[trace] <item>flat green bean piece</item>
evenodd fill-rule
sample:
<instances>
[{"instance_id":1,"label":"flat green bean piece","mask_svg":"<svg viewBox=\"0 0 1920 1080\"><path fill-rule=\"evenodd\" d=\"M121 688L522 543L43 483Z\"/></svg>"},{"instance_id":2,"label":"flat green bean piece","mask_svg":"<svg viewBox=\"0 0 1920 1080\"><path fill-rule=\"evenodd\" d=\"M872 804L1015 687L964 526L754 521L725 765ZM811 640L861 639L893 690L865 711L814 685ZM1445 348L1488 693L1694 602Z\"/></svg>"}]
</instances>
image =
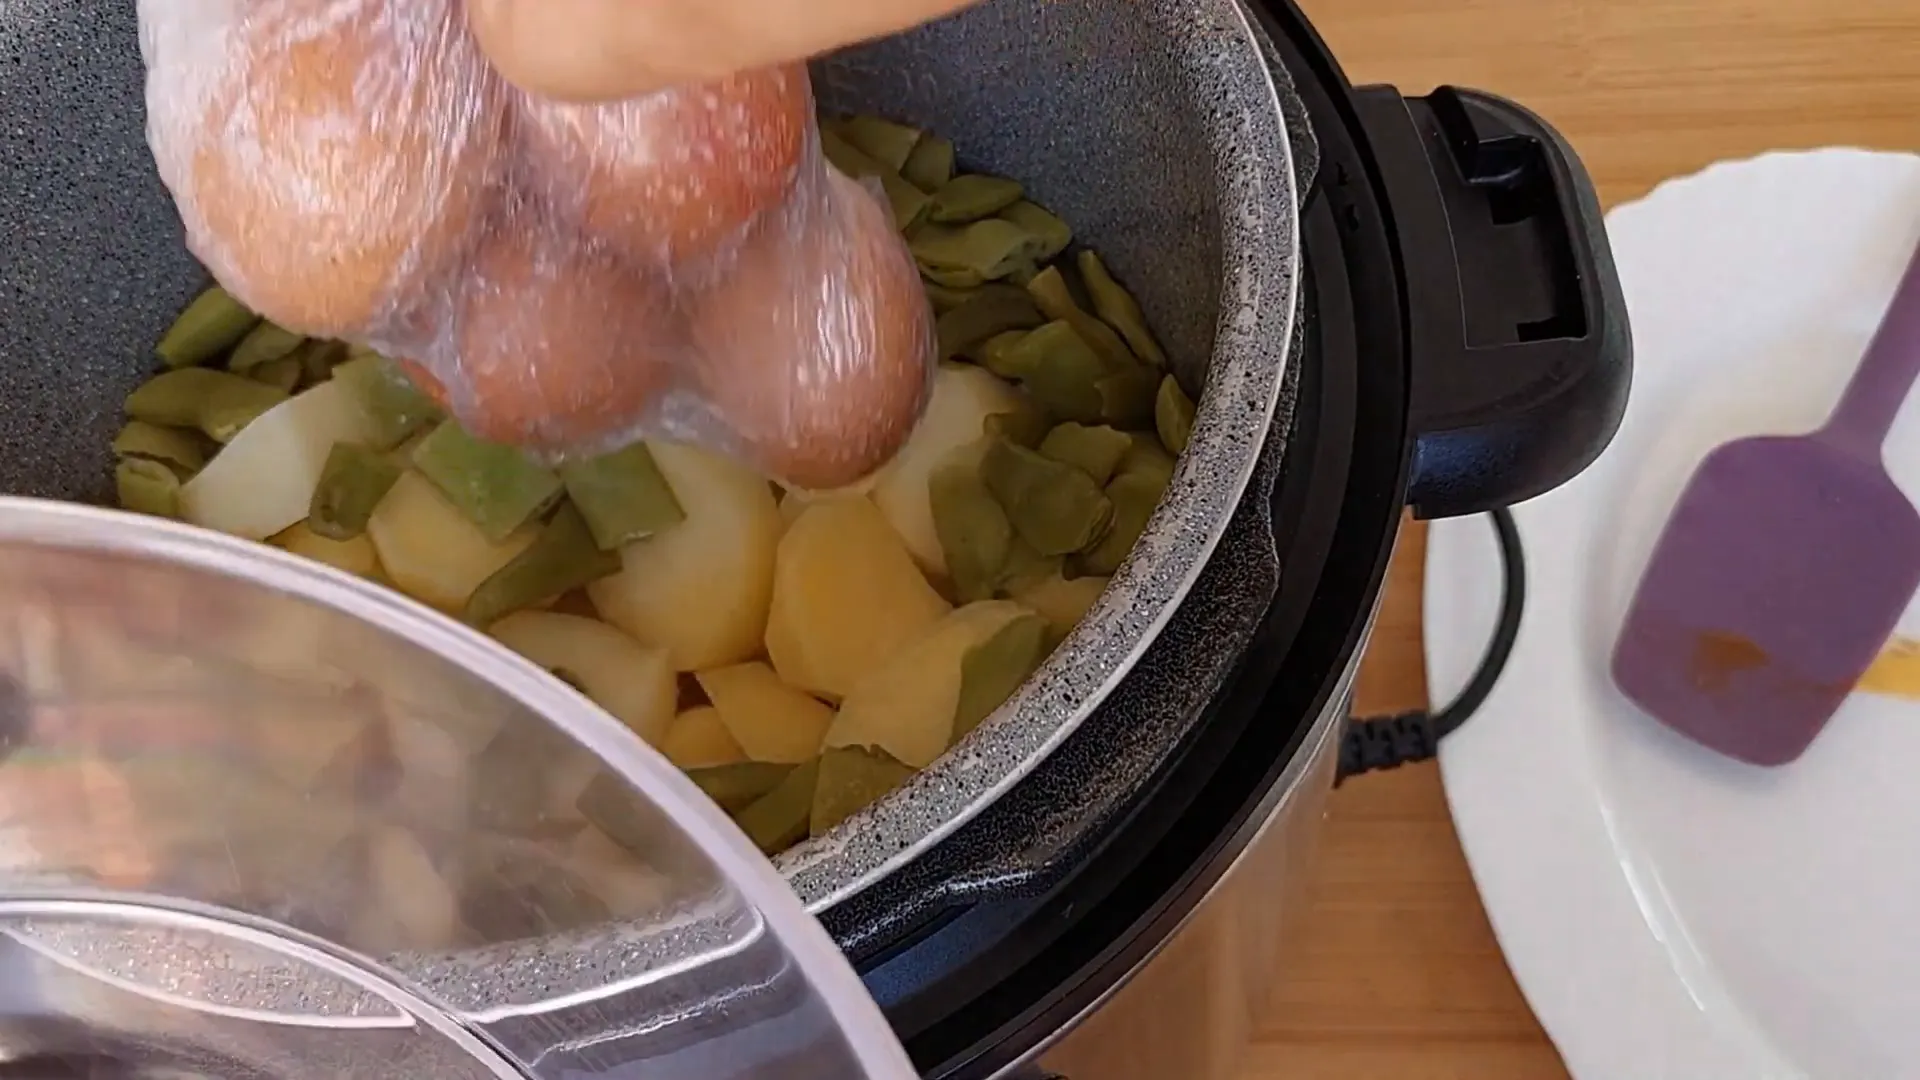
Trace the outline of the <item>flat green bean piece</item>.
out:
<instances>
[{"instance_id":1,"label":"flat green bean piece","mask_svg":"<svg viewBox=\"0 0 1920 1080\"><path fill-rule=\"evenodd\" d=\"M626 851L644 857L652 853L658 843L659 814L622 779L611 773L603 773L588 784L576 801L576 808L587 821Z\"/></svg>"},{"instance_id":2,"label":"flat green bean piece","mask_svg":"<svg viewBox=\"0 0 1920 1080\"><path fill-rule=\"evenodd\" d=\"M1161 382L1157 391L1154 413L1156 429L1162 443L1170 453L1177 455L1185 450L1189 442L1196 414L1196 404L1187 396L1174 377L1170 373Z\"/></svg>"},{"instance_id":3,"label":"flat green bean piece","mask_svg":"<svg viewBox=\"0 0 1920 1080\"><path fill-rule=\"evenodd\" d=\"M989 442L979 470L987 487L1004 510L1015 532L1043 556L1063 556L1090 549L1104 537L1113 520L1114 508L1102 489L1078 469L1003 440Z\"/></svg>"},{"instance_id":4,"label":"flat green bean piece","mask_svg":"<svg viewBox=\"0 0 1920 1080\"><path fill-rule=\"evenodd\" d=\"M1048 319L1066 321L1072 324L1077 332L1103 356L1115 364L1132 364L1137 361L1126 344L1114 329L1080 307L1065 277L1057 267L1048 267L1041 272L1025 287Z\"/></svg>"},{"instance_id":5,"label":"flat green bean piece","mask_svg":"<svg viewBox=\"0 0 1920 1080\"><path fill-rule=\"evenodd\" d=\"M923 279L923 284L931 305L937 315L942 315L959 307L975 294L976 288L952 287Z\"/></svg>"},{"instance_id":6,"label":"flat green bean piece","mask_svg":"<svg viewBox=\"0 0 1920 1080\"><path fill-rule=\"evenodd\" d=\"M1087 423L1101 423L1108 419L1098 384L1111 373L1110 363L1094 350L1071 323L1058 319L1025 334L1019 341L1007 346L998 368L1020 379L1035 401L1047 412L1059 418Z\"/></svg>"},{"instance_id":7,"label":"flat green bean piece","mask_svg":"<svg viewBox=\"0 0 1920 1080\"><path fill-rule=\"evenodd\" d=\"M1045 456L1075 467L1088 474L1095 483L1104 487L1113 476L1133 445L1131 437L1126 433L1107 426L1088 426L1069 421L1052 428L1038 447L1038 452Z\"/></svg>"},{"instance_id":8,"label":"flat green bean piece","mask_svg":"<svg viewBox=\"0 0 1920 1080\"><path fill-rule=\"evenodd\" d=\"M1163 369L1167 368L1167 357L1146 323L1145 316L1135 297L1115 280L1096 252L1083 250L1077 255L1077 265L1096 314L1121 334L1135 354L1153 366Z\"/></svg>"},{"instance_id":9,"label":"flat green bean piece","mask_svg":"<svg viewBox=\"0 0 1920 1080\"><path fill-rule=\"evenodd\" d=\"M534 463L515 448L482 441L450 422L441 424L415 446L410 457L415 468L432 483L491 541L499 542L553 506L565 492L558 475Z\"/></svg>"},{"instance_id":10,"label":"flat green bean piece","mask_svg":"<svg viewBox=\"0 0 1920 1080\"><path fill-rule=\"evenodd\" d=\"M1085 573L1098 576L1113 575L1138 541L1165 493L1166 480L1150 472L1136 471L1119 474L1107 487L1106 493L1114 508L1112 527L1098 545L1080 557L1080 566Z\"/></svg>"},{"instance_id":11,"label":"flat green bean piece","mask_svg":"<svg viewBox=\"0 0 1920 1080\"><path fill-rule=\"evenodd\" d=\"M900 170L903 178L930 195L953 178L956 158L954 144L948 139L925 133L915 146Z\"/></svg>"},{"instance_id":12,"label":"flat green bean piece","mask_svg":"<svg viewBox=\"0 0 1920 1080\"><path fill-rule=\"evenodd\" d=\"M1014 444L1036 449L1053 425L1044 412L1029 400L1023 400L1020 406L1008 412L991 414L984 418L982 425L984 435L994 438L1001 438Z\"/></svg>"},{"instance_id":13,"label":"flat green bean piece","mask_svg":"<svg viewBox=\"0 0 1920 1080\"><path fill-rule=\"evenodd\" d=\"M234 348L228 359L227 370L243 374L262 364L286 358L301 348L308 340L306 336L285 329L270 321L260 321Z\"/></svg>"},{"instance_id":14,"label":"flat green bean piece","mask_svg":"<svg viewBox=\"0 0 1920 1080\"><path fill-rule=\"evenodd\" d=\"M348 347L341 342L311 338L295 355L302 368L302 381L310 385L325 381L331 377L335 367L348 358Z\"/></svg>"},{"instance_id":15,"label":"flat green bean piece","mask_svg":"<svg viewBox=\"0 0 1920 1080\"><path fill-rule=\"evenodd\" d=\"M1019 226L1036 239L1036 261L1046 262L1060 255L1072 242L1073 232L1066 222L1037 204L1027 200L1020 200L1001 210L998 216Z\"/></svg>"},{"instance_id":16,"label":"flat green bean piece","mask_svg":"<svg viewBox=\"0 0 1920 1080\"><path fill-rule=\"evenodd\" d=\"M1045 321L1033 300L1024 290L1014 286L996 283L981 287L959 306L939 316L936 327L940 356L943 360L963 355L994 336L1010 331L1032 329Z\"/></svg>"},{"instance_id":17,"label":"flat green bean piece","mask_svg":"<svg viewBox=\"0 0 1920 1080\"><path fill-rule=\"evenodd\" d=\"M442 412L434 402L416 388L399 370L383 358L371 352L358 352L332 368L332 378L343 381L360 402L370 421L371 447L389 451L442 418Z\"/></svg>"},{"instance_id":18,"label":"flat green bean piece","mask_svg":"<svg viewBox=\"0 0 1920 1080\"><path fill-rule=\"evenodd\" d=\"M961 679L954 720L954 737L956 742L972 732L1006 701L1037 668L1047 655L1048 623L1040 615L1028 613L1016 617L987 640L971 648L962 660Z\"/></svg>"},{"instance_id":19,"label":"flat green bean piece","mask_svg":"<svg viewBox=\"0 0 1920 1080\"><path fill-rule=\"evenodd\" d=\"M946 224L965 224L989 217L1021 200L1024 191L1018 182L1005 178L975 174L956 176L935 192L928 210L928 221Z\"/></svg>"},{"instance_id":20,"label":"flat green bean piece","mask_svg":"<svg viewBox=\"0 0 1920 1080\"><path fill-rule=\"evenodd\" d=\"M156 353L168 368L183 368L211 361L235 346L260 322L259 318L218 285L203 292L183 310L156 345Z\"/></svg>"},{"instance_id":21,"label":"flat green bean piece","mask_svg":"<svg viewBox=\"0 0 1920 1080\"><path fill-rule=\"evenodd\" d=\"M825 750L819 760L819 773L810 820L810 831L814 837L819 837L900 787L914 776L916 771L877 747L838 747Z\"/></svg>"},{"instance_id":22,"label":"flat green bean piece","mask_svg":"<svg viewBox=\"0 0 1920 1080\"><path fill-rule=\"evenodd\" d=\"M794 768L775 788L734 815L735 824L767 854L775 854L807 838L820 769L817 758Z\"/></svg>"},{"instance_id":23,"label":"flat green bean piece","mask_svg":"<svg viewBox=\"0 0 1920 1080\"><path fill-rule=\"evenodd\" d=\"M178 518L181 479L166 463L144 458L125 458L116 465L115 475L117 495L120 506L126 510L159 517Z\"/></svg>"},{"instance_id":24,"label":"flat green bean piece","mask_svg":"<svg viewBox=\"0 0 1920 1080\"><path fill-rule=\"evenodd\" d=\"M581 513L570 503L563 503L532 544L478 586L470 597L464 615L469 625L484 628L507 616L621 571L622 562L618 554L600 549Z\"/></svg>"},{"instance_id":25,"label":"flat green bean piece","mask_svg":"<svg viewBox=\"0 0 1920 1080\"><path fill-rule=\"evenodd\" d=\"M290 394L294 392L301 382L304 375L302 364L298 356L289 356L256 365L246 372L247 377Z\"/></svg>"},{"instance_id":26,"label":"flat green bean piece","mask_svg":"<svg viewBox=\"0 0 1920 1080\"><path fill-rule=\"evenodd\" d=\"M960 226L924 225L909 237L909 247L926 275L946 284L953 284L955 280L938 276L945 274L963 274L983 282L1003 278L1034 257L1032 236L1017 226L995 217Z\"/></svg>"},{"instance_id":27,"label":"flat green bean piece","mask_svg":"<svg viewBox=\"0 0 1920 1080\"><path fill-rule=\"evenodd\" d=\"M1013 330L995 335L976 345L962 351L960 355L1004 379L1018 380L1032 373L1031 368L1021 366L1031 362L1033 355L1030 351L1023 352L1017 348L1026 335L1025 331Z\"/></svg>"},{"instance_id":28,"label":"flat green bean piece","mask_svg":"<svg viewBox=\"0 0 1920 1080\"><path fill-rule=\"evenodd\" d=\"M287 392L229 372L206 368L188 367L162 373L133 391L124 407L128 417L167 427L196 427L217 442L225 443L261 414L288 399Z\"/></svg>"},{"instance_id":29,"label":"flat green bean piece","mask_svg":"<svg viewBox=\"0 0 1920 1080\"><path fill-rule=\"evenodd\" d=\"M1095 386L1099 395L1101 418L1110 424L1124 428L1148 427L1152 425L1159 378L1155 370L1138 363L1105 376Z\"/></svg>"},{"instance_id":30,"label":"flat green bean piece","mask_svg":"<svg viewBox=\"0 0 1920 1080\"><path fill-rule=\"evenodd\" d=\"M337 442L330 451L310 503L308 526L316 535L338 541L350 540L364 533L371 515L400 477L403 468L383 453L361 446Z\"/></svg>"},{"instance_id":31,"label":"flat green bean piece","mask_svg":"<svg viewBox=\"0 0 1920 1080\"><path fill-rule=\"evenodd\" d=\"M753 762L740 762L731 764L686 770L687 776L715 802L730 813L737 812L773 791L795 770L795 766Z\"/></svg>"},{"instance_id":32,"label":"flat green bean piece","mask_svg":"<svg viewBox=\"0 0 1920 1080\"><path fill-rule=\"evenodd\" d=\"M894 172L902 170L922 137L921 130L871 115L853 115L832 123L831 128L836 134Z\"/></svg>"},{"instance_id":33,"label":"flat green bean piece","mask_svg":"<svg viewBox=\"0 0 1920 1080\"><path fill-rule=\"evenodd\" d=\"M126 424L117 435L112 445L116 456L155 460L172 467L176 473L193 474L206 465L207 454L197 433L134 420Z\"/></svg>"},{"instance_id":34,"label":"flat green bean piece","mask_svg":"<svg viewBox=\"0 0 1920 1080\"><path fill-rule=\"evenodd\" d=\"M685 520L684 511L645 443L636 443L622 450L562 467L560 475L571 502L584 519L599 550L614 551L628 543L649 537Z\"/></svg>"},{"instance_id":35,"label":"flat green bean piece","mask_svg":"<svg viewBox=\"0 0 1920 1080\"><path fill-rule=\"evenodd\" d=\"M1006 564L1001 571L997 594L1005 596L1016 594L1062 572L1065 562L1064 556L1044 555L1017 534L1010 548Z\"/></svg>"},{"instance_id":36,"label":"flat green bean piece","mask_svg":"<svg viewBox=\"0 0 1920 1080\"><path fill-rule=\"evenodd\" d=\"M970 460L947 462L929 474L928 491L932 521L958 598L963 604L991 598L1000 582L1015 537L1006 513L987 488L976 465Z\"/></svg>"},{"instance_id":37,"label":"flat green bean piece","mask_svg":"<svg viewBox=\"0 0 1920 1080\"><path fill-rule=\"evenodd\" d=\"M922 264L920 268L921 275L925 283L951 290L975 290L989 280L978 272L969 268L952 268L932 267Z\"/></svg>"},{"instance_id":38,"label":"flat green bean piece","mask_svg":"<svg viewBox=\"0 0 1920 1080\"><path fill-rule=\"evenodd\" d=\"M906 232L923 222L932 197L900 176L897 170L889 167L829 129L824 128L820 131L822 152L835 167L853 179L874 178L882 184L897 229Z\"/></svg>"}]
</instances>

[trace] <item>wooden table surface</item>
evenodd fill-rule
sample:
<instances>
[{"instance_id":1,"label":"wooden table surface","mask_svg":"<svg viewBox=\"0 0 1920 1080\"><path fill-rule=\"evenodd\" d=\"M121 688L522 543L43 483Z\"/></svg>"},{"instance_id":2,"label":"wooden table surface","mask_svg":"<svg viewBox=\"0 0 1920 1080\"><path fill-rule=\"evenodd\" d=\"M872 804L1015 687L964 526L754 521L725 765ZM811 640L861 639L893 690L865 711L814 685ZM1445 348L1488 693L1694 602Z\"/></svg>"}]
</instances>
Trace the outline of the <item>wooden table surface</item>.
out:
<instances>
[{"instance_id":1,"label":"wooden table surface","mask_svg":"<svg viewBox=\"0 0 1920 1080\"><path fill-rule=\"evenodd\" d=\"M1445 82L1473 86L1519 99L1554 123L1582 153L1608 206L1638 197L1664 178L1692 172L1712 161L1777 148L1845 144L1920 150L1920 4L1905 0L1301 0L1354 82L1390 82L1411 93ZM1248 1058L1245 1080L1565 1080L1567 1075L1504 966L1452 829L1437 771L1431 764L1352 782L1336 794L1314 885L1314 905ZM1355 706L1364 714L1427 704L1419 634L1423 537L1416 528L1404 540Z\"/></svg>"}]
</instances>

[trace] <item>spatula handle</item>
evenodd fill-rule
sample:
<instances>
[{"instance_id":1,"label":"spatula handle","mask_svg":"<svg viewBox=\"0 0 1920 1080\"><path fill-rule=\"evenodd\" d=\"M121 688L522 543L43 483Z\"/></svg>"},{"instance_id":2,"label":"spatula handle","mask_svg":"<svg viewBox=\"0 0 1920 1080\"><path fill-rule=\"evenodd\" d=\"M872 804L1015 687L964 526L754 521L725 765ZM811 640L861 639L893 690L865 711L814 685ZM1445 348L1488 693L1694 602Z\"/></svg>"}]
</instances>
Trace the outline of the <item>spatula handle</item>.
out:
<instances>
[{"instance_id":1,"label":"spatula handle","mask_svg":"<svg viewBox=\"0 0 1920 1080\"><path fill-rule=\"evenodd\" d=\"M1826 441L1878 462L1882 447L1899 412L1920 373L1920 247L1915 250L1876 333L1839 402L1819 434Z\"/></svg>"}]
</instances>

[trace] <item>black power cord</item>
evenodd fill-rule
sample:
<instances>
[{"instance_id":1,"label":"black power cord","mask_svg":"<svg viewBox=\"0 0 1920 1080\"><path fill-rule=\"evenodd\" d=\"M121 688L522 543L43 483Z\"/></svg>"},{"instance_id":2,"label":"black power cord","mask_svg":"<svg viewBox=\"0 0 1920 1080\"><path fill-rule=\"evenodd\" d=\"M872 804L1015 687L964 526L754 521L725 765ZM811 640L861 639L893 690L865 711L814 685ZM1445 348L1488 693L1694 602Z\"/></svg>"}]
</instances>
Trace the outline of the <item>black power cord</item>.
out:
<instances>
[{"instance_id":1,"label":"black power cord","mask_svg":"<svg viewBox=\"0 0 1920 1080\"><path fill-rule=\"evenodd\" d=\"M1341 745L1335 786L1353 776L1395 768L1435 757L1441 739L1460 727L1481 706L1504 671L1514 647L1526 601L1526 575L1524 555L1518 531L1510 511L1503 508L1489 513L1495 528L1503 573L1502 596L1497 624L1485 653L1470 680L1456 699L1437 712L1421 710L1388 716L1350 719Z\"/></svg>"}]
</instances>

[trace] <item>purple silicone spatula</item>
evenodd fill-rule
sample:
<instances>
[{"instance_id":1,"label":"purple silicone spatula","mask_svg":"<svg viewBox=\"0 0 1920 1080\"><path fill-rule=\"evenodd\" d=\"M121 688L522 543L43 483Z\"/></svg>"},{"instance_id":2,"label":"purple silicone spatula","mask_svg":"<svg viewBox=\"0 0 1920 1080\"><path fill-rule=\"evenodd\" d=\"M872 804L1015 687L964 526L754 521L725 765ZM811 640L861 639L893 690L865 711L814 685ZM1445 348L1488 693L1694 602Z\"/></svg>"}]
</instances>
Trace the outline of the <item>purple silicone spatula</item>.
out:
<instances>
[{"instance_id":1,"label":"purple silicone spatula","mask_svg":"<svg viewBox=\"0 0 1920 1080\"><path fill-rule=\"evenodd\" d=\"M1920 370L1920 257L1917 250L1859 367L1824 426L1807 435L1752 437L1724 444L1707 456L1684 490L1637 589L1612 657L1612 678L1623 693L1652 716L1709 748L1743 761L1769 766L1789 763L1805 752L1882 648L1920 583L1920 516L1883 467L1882 445Z\"/></svg>"}]
</instances>

